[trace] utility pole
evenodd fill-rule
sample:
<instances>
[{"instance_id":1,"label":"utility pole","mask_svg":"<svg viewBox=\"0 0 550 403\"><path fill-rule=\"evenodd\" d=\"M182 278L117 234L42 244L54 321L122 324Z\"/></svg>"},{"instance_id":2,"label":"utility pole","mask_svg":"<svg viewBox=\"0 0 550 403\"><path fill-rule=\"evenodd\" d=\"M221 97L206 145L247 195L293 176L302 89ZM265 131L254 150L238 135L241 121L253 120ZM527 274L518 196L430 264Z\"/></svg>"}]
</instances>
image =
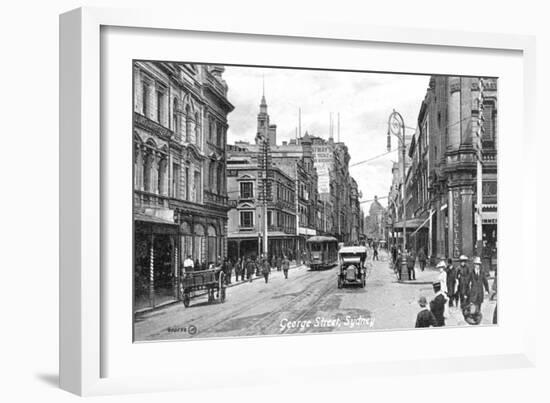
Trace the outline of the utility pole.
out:
<instances>
[{"instance_id":1,"label":"utility pole","mask_svg":"<svg viewBox=\"0 0 550 403\"><path fill-rule=\"evenodd\" d=\"M388 153L391 149L391 134L392 134L399 138L402 157L402 205L403 209L402 214L403 231L402 250L402 256L404 256L407 244L406 241L406 226L407 222L406 211L406 148L405 125L402 115L394 109L390 115L388 121L387 144ZM401 266L401 279L404 279L407 272L406 263L405 259L402 259Z\"/></svg>"},{"instance_id":2,"label":"utility pole","mask_svg":"<svg viewBox=\"0 0 550 403\"><path fill-rule=\"evenodd\" d=\"M482 214L483 194L482 190L483 178L482 144L483 124L483 100L484 82L481 77L478 82L479 87L478 98L478 111L476 133L476 143L477 147L476 154L477 159L476 180L476 254L481 258L483 254L483 241L482 218Z\"/></svg>"},{"instance_id":3,"label":"utility pole","mask_svg":"<svg viewBox=\"0 0 550 403\"><path fill-rule=\"evenodd\" d=\"M268 203L271 199L271 181L270 166L271 162L269 141L267 137L264 136L261 142L258 158L259 166L259 171L261 174L261 189L260 194L263 204L263 252L266 257L268 253Z\"/></svg>"}]
</instances>

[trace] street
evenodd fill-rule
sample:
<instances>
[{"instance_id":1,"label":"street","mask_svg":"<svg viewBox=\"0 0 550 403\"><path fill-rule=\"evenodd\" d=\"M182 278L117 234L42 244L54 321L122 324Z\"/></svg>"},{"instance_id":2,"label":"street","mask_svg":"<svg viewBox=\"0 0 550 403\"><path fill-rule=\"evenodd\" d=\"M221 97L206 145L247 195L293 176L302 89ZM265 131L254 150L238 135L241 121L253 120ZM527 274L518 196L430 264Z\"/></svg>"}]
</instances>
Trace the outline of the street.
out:
<instances>
[{"instance_id":1,"label":"street","mask_svg":"<svg viewBox=\"0 0 550 403\"><path fill-rule=\"evenodd\" d=\"M386 252L380 252L380 261L368 260L368 275L366 288L354 287L338 289L336 279L337 267L320 271L311 271L304 265L289 271L289 279L285 280L282 272L272 271L267 284L261 279L227 288L227 299L223 304L218 302L208 303L205 296L194 298L188 308L179 303L137 316L135 324L135 341L220 337L271 335L344 331L357 331L413 328L419 307L417 301L421 294L429 300L433 298L432 282L437 278L437 272L429 267L423 272L417 269L417 281L399 283L388 264ZM463 319L460 310L451 307L447 320L447 326L468 326ZM482 324L490 324L495 303L486 299L482 307L483 315Z\"/></svg>"}]
</instances>

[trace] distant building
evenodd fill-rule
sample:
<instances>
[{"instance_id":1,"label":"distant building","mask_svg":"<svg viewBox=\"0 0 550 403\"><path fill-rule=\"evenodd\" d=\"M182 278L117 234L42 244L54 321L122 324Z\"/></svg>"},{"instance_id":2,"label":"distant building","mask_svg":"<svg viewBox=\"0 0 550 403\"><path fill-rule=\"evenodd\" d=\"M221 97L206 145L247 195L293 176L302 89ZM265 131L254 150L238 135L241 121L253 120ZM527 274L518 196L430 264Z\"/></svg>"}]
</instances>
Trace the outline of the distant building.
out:
<instances>
[{"instance_id":1,"label":"distant building","mask_svg":"<svg viewBox=\"0 0 550 403\"><path fill-rule=\"evenodd\" d=\"M369 214L365 218L365 233L367 238L380 241L382 240L386 240L386 210L380 203L376 195L375 198L371 205L369 209Z\"/></svg>"}]
</instances>

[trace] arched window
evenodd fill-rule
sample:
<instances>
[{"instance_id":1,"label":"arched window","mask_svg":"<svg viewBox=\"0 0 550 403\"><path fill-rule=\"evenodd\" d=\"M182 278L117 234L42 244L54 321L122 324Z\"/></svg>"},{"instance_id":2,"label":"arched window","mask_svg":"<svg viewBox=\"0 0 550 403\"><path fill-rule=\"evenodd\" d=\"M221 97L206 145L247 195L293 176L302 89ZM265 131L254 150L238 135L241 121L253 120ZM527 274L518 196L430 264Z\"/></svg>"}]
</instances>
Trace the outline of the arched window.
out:
<instances>
[{"instance_id":1,"label":"arched window","mask_svg":"<svg viewBox=\"0 0 550 403\"><path fill-rule=\"evenodd\" d=\"M187 105L185 109L185 120L186 124L185 133L185 138L186 142L189 142L190 140L191 128L191 114L189 105Z\"/></svg>"}]
</instances>

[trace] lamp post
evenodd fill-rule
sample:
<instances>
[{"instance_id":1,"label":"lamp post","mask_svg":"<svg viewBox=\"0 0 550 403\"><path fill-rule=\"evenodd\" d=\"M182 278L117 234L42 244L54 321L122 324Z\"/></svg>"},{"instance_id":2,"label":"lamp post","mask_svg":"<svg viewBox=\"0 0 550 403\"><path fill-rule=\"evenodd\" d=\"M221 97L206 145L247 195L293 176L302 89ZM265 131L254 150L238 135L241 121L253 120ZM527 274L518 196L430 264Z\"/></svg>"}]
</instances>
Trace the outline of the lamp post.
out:
<instances>
[{"instance_id":1,"label":"lamp post","mask_svg":"<svg viewBox=\"0 0 550 403\"><path fill-rule=\"evenodd\" d=\"M401 271L401 279L403 279L407 272L405 256L406 244L406 182L406 149L405 126L404 120L401 114L394 109L388 119L387 146L389 152L391 149L391 135L395 136L399 139L402 158L402 197L403 209L402 213L403 229L402 254Z\"/></svg>"}]
</instances>

